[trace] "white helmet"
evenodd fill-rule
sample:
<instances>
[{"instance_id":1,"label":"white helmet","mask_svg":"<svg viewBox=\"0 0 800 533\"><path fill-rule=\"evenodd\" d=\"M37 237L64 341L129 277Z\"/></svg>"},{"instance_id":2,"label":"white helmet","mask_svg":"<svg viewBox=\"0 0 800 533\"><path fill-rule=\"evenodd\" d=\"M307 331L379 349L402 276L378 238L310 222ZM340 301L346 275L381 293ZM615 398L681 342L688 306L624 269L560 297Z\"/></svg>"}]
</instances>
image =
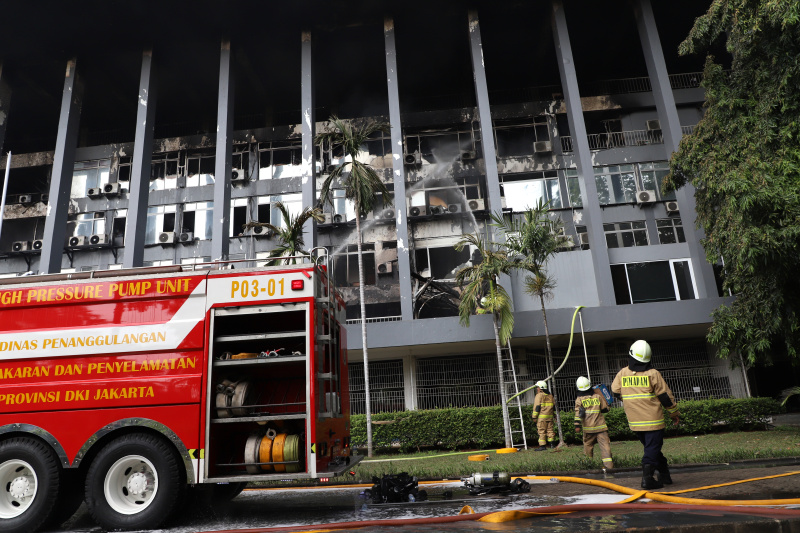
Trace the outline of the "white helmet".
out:
<instances>
[{"instance_id":1,"label":"white helmet","mask_svg":"<svg viewBox=\"0 0 800 533\"><path fill-rule=\"evenodd\" d=\"M580 391L586 391L590 389L591 388L591 384L588 378L583 376L581 376L577 379L576 383L577 389Z\"/></svg>"},{"instance_id":2,"label":"white helmet","mask_svg":"<svg viewBox=\"0 0 800 533\"><path fill-rule=\"evenodd\" d=\"M652 351L650 345L646 341L642 340L638 340L632 344L629 351L629 355L639 362L647 363L651 361Z\"/></svg>"},{"instance_id":3,"label":"white helmet","mask_svg":"<svg viewBox=\"0 0 800 533\"><path fill-rule=\"evenodd\" d=\"M544 381L538 381L535 385L535 387L546 390L548 389L548 386L546 382Z\"/></svg>"}]
</instances>

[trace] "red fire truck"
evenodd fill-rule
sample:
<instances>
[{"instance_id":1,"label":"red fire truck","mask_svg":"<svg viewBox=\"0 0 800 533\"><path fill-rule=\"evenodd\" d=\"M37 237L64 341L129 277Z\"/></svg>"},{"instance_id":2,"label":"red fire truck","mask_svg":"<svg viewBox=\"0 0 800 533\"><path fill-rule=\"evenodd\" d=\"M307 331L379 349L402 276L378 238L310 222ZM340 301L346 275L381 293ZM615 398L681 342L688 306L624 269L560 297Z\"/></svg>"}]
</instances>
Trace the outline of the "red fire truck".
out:
<instances>
[{"instance_id":1,"label":"red fire truck","mask_svg":"<svg viewBox=\"0 0 800 533\"><path fill-rule=\"evenodd\" d=\"M179 266L14 278L0 283L0 532L28 532L67 520L84 499L93 518L105 529L153 529L167 519L188 488L208 483L217 498L234 497L249 481L326 478L344 473L358 458L349 456L350 435L345 332L341 322L345 305L332 286L323 260L296 265L241 269L240 264L212 265L212 269L185 271Z\"/></svg>"}]
</instances>

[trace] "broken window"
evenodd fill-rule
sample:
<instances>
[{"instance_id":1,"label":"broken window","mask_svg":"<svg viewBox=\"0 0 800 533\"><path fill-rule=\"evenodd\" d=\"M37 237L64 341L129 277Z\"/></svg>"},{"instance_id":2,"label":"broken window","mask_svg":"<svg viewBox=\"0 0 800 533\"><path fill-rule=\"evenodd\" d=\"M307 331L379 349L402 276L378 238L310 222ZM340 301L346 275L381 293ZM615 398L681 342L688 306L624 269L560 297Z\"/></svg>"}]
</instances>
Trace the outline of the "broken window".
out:
<instances>
[{"instance_id":1,"label":"broken window","mask_svg":"<svg viewBox=\"0 0 800 533\"><path fill-rule=\"evenodd\" d=\"M157 190L165 190L174 189L178 187L180 152L167 152L153 155L151 163L151 174L149 188L150 191Z\"/></svg>"},{"instance_id":2,"label":"broken window","mask_svg":"<svg viewBox=\"0 0 800 533\"><path fill-rule=\"evenodd\" d=\"M452 246L443 246L441 247L417 248L414 255L416 272L425 277L431 277L434 279L454 279L459 270L468 265L471 259L471 252L468 246L459 252Z\"/></svg>"},{"instance_id":3,"label":"broken window","mask_svg":"<svg viewBox=\"0 0 800 533\"><path fill-rule=\"evenodd\" d=\"M213 217L213 202L197 202L184 204L182 222L182 233L193 233L195 239L206 240L211 239L212 235Z\"/></svg>"},{"instance_id":4,"label":"broken window","mask_svg":"<svg viewBox=\"0 0 800 533\"><path fill-rule=\"evenodd\" d=\"M124 246L124 238L126 225L127 209L119 209L114 211L112 226L112 233L111 235L113 244L117 246Z\"/></svg>"},{"instance_id":5,"label":"broken window","mask_svg":"<svg viewBox=\"0 0 800 533\"><path fill-rule=\"evenodd\" d=\"M546 116L541 115L524 121L518 119L512 120L495 122L494 131L498 157L528 156L537 152L533 143L544 141L550 141L550 134ZM549 150L543 150L547 152L552 151L552 145Z\"/></svg>"},{"instance_id":6,"label":"broken window","mask_svg":"<svg viewBox=\"0 0 800 533\"><path fill-rule=\"evenodd\" d=\"M187 155L186 168L186 187L195 187L214 184L215 180L215 155L208 153L197 153Z\"/></svg>"},{"instance_id":7,"label":"broken window","mask_svg":"<svg viewBox=\"0 0 800 533\"><path fill-rule=\"evenodd\" d=\"M302 175L302 153L301 140L293 140L289 141L277 141L260 143L258 148L259 152L259 179L274 179L292 177L298 177Z\"/></svg>"},{"instance_id":8,"label":"broken window","mask_svg":"<svg viewBox=\"0 0 800 533\"><path fill-rule=\"evenodd\" d=\"M256 221L270 223L271 220L270 215L270 196L262 196L257 198L257 213Z\"/></svg>"},{"instance_id":9,"label":"broken window","mask_svg":"<svg viewBox=\"0 0 800 533\"><path fill-rule=\"evenodd\" d=\"M248 198L237 198L231 200L230 229L230 237L241 236L244 234L244 228L250 217L248 216L249 206L249 202Z\"/></svg>"},{"instance_id":10,"label":"broken window","mask_svg":"<svg viewBox=\"0 0 800 533\"><path fill-rule=\"evenodd\" d=\"M159 235L164 232L175 232L176 205L160 205L158 206L152 206L148 207L145 239L145 244L154 244L159 242L158 239Z\"/></svg>"},{"instance_id":11,"label":"broken window","mask_svg":"<svg viewBox=\"0 0 800 533\"><path fill-rule=\"evenodd\" d=\"M670 218L668 219L657 219L656 222L659 239L660 244L666 244L681 243L685 242L685 236L681 218Z\"/></svg>"},{"instance_id":12,"label":"broken window","mask_svg":"<svg viewBox=\"0 0 800 533\"><path fill-rule=\"evenodd\" d=\"M132 172L132 157L128 156L123 156L119 158L117 176L117 180L120 185L121 191L128 192L130 188L130 183Z\"/></svg>"},{"instance_id":13,"label":"broken window","mask_svg":"<svg viewBox=\"0 0 800 533\"><path fill-rule=\"evenodd\" d=\"M501 179L503 186L503 190L506 201L506 207L515 212L522 212L534 207L540 202L545 203L549 202L550 209L563 207L557 171L548 171L544 172L502 175Z\"/></svg>"},{"instance_id":14,"label":"broken window","mask_svg":"<svg viewBox=\"0 0 800 533\"><path fill-rule=\"evenodd\" d=\"M405 153L410 154L418 152L426 162L433 164L441 163L450 164L460 160L466 162L475 159L480 152L480 145L470 125L460 125L459 129L450 128L435 130L427 130L414 133L406 133L405 138Z\"/></svg>"},{"instance_id":15,"label":"broken window","mask_svg":"<svg viewBox=\"0 0 800 533\"><path fill-rule=\"evenodd\" d=\"M102 193L103 186L109 182L110 166L110 159L103 159L103 160L76 162L74 165L70 198L84 198L89 196L90 189L99 191L98 194Z\"/></svg>"},{"instance_id":16,"label":"broken window","mask_svg":"<svg viewBox=\"0 0 800 533\"><path fill-rule=\"evenodd\" d=\"M231 180L246 180L249 176L249 153L246 146L245 146L243 151L235 151L232 155L232 163Z\"/></svg>"},{"instance_id":17,"label":"broken window","mask_svg":"<svg viewBox=\"0 0 800 533\"><path fill-rule=\"evenodd\" d=\"M334 256L334 278L336 285L342 287L347 286L351 286L355 287L359 286L359 278L357 245L354 244L346 246L345 250ZM374 243L362 243L362 256L364 271L364 281L365 285L375 285L376 281L375 247Z\"/></svg>"}]
</instances>

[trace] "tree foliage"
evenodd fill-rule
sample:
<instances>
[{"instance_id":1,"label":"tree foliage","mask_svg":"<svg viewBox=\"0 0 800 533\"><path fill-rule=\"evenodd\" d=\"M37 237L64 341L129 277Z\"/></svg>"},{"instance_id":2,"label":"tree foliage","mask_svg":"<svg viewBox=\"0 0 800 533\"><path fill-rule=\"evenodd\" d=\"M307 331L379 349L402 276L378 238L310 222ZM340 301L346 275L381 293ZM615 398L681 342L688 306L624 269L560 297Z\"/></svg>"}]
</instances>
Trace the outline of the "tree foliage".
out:
<instances>
[{"instance_id":1,"label":"tree foliage","mask_svg":"<svg viewBox=\"0 0 800 533\"><path fill-rule=\"evenodd\" d=\"M309 252L304 249L305 244L303 234L303 227L306 221L312 218L320 222L324 221L324 216L319 209L306 207L298 215L294 216L282 202L277 202L273 205L281 213L282 225L278 226L268 223L252 221L245 224L245 228L261 226L266 227L278 236L279 244L268 254L271 259L268 264L272 265L285 264L295 264L301 256L308 256Z\"/></svg>"},{"instance_id":2,"label":"tree foliage","mask_svg":"<svg viewBox=\"0 0 800 533\"><path fill-rule=\"evenodd\" d=\"M698 18L687 39L680 46L680 54L704 53L721 38L732 58L731 71L726 71L710 54L706 60L703 84L706 92L706 112L691 136L685 136L672 160L666 190L692 183L696 187L697 221L705 234L703 244L709 261L724 265L724 289L736 295L735 301L716 310L708 337L724 357L739 352L750 362L769 361L772 352L784 349L795 359L800 341L800 322L797 315L800 302L800 110L800 3L794 0L715 0L706 14Z\"/></svg>"}]
</instances>

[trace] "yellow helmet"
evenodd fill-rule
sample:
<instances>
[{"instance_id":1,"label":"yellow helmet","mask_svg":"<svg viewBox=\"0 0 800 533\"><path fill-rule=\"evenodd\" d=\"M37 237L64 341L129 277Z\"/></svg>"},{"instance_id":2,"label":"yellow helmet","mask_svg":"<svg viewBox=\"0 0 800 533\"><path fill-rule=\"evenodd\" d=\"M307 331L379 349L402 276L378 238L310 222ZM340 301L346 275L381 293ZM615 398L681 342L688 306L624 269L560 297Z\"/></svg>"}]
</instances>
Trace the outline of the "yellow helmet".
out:
<instances>
[{"instance_id":1,"label":"yellow helmet","mask_svg":"<svg viewBox=\"0 0 800 533\"><path fill-rule=\"evenodd\" d=\"M590 389L591 388L591 384L588 378L583 376L581 376L577 379L576 384L576 386L579 391L586 391Z\"/></svg>"},{"instance_id":2,"label":"yellow helmet","mask_svg":"<svg viewBox=\"0 0 800 533\"><path fill-rule=\"evenodd\" d=\"M642 340L638 340L632 344L629 351L629 355L639 362L647 363L651 361L652 351L650 345L646 341Z\"/></svg>"}]
</instances>

